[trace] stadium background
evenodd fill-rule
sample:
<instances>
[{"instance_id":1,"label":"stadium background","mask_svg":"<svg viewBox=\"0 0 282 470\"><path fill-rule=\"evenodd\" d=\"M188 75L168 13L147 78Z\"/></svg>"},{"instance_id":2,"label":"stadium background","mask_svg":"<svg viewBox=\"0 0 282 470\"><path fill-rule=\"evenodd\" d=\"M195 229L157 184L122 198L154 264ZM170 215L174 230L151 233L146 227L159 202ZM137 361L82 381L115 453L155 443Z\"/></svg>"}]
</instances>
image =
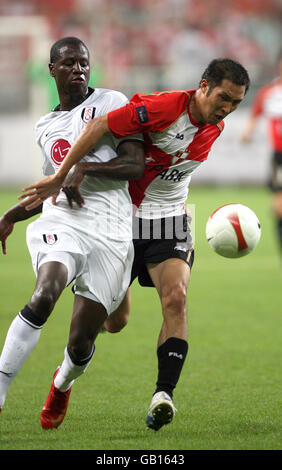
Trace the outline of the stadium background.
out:
<instances>
[{"instance_id":1,"label":"stadium background","mask_svg":"<svg viewBox=\"0 0 282 470\"><path fill-rule=\"evenodd\" d=\"M239 141L251 102L258 88L276 76L276 55L282 44L282 0L107 0L0 0L0 214L15 203L21 187L41 177L41 154L34 141L33 127L38 118L58 103L54 85L48 74L49 48L61 36L74 35L84 40L90 48L92 63L92 82L94 86L118 89L130 97L136 92L197 87L202 72L211 58L228 56L241 61L250 72L252 83L246 98L238 110L226 119L227 125L206 163L193 176L189 201L193 205L196 223L196 259L188 295L190 340L189 355L175 394L175 402L178 412L173 423L155 434L147 432L144 422L156 376L156 343L161 321L160 306L155 290L133 285L130 325L117 335L98 335L95 360L74 388L67 417L57 433L44 433L39 426L39 413L48 391L53 372L62 359L72 310L73 295L67 288L42 332L40 342L11 387L0 420L0 450L61 449L219 449L281 449L281 303L281 269L270 207L271 195L265 186L268 178L270 153L266 135L265 120L261 120L252 142L244 147ZM240 202L252 208L261 220L263 238L253 254L239 260L227 260L214 254L205 240L204 229L208 215L217 207L228 202ZM7 330L17 311L25 305L35 281L25 240L27 221L17 225L7 242L7 256L0 255L0 350L4 342Z\"/></svg>"},{"instance_id":2,"label":"stadium background","mask_svg":"<svg viewBox=\"0 0 282 470\"><path fill-rule=\"evenodd\" d=\"M269 170L268 159L269 155L264 124L262 120L255 139L249 146L242 146L239 140L244 124L247 109L258 87L273 79L276 73L276 57L282 41L281 0L230 0L223 2L219 0L93 0L0 0L0 9L0 185L28 182L41 175L41 165L32 130L37 118L58 103L53 81L48 74L49 49L53 42L62 36L71 35L78 36L86 42L90 49L92 62L92 81L97 87L112 88L122 91L130 98L137 90L146 92L169 89L189 89L196 88L204 68L212 58L227 56L239 60L249 70L252 85L245 101L237 112L228 118L229 123L222 137L216 144L211 155L216 153L217 157L209 159L209 165L202 165L201 171L195 173L194 182L231 183L263 183Z\"/></svg>"}]
</instances>

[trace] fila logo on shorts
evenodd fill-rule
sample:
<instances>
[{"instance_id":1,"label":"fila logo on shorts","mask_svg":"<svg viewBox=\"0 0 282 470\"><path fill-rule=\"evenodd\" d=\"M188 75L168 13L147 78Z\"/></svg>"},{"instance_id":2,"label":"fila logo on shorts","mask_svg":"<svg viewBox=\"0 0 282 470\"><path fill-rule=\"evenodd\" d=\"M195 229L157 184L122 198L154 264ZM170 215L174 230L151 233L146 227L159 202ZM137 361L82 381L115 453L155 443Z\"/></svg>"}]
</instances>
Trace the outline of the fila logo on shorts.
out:
<instances>
[{"instance_id":1,"label":"fila logo on shorts","mask_svg":"<svg viewBox=\"0 0 282 470\"><path fill-rule=\"evenodd\" d=\"M51 245L55 244L58 238L56 234L43 234L43 239L46 244Z\"/></svg>"},{"instance_id":2,"label":"fila logo on shorts","mask_svg":"<svg viewBox=\"0 0 282 470\"><path fill-rule=\"evenodd\" d=\"M92 108L83 108L81 115L82 120L87 124L88 122L94 118L96 109L95 107L90 107Z\"/></svg>"}]
</instances>

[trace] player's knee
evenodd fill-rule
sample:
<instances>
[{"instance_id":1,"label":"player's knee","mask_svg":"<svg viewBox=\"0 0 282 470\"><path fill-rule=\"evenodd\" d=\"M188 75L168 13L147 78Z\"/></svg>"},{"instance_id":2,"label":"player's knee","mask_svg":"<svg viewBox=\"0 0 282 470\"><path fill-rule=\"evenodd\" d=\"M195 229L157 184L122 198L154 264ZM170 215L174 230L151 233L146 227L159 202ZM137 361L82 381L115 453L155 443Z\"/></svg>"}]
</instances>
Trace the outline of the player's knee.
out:
<instances>
[{"instance_id":1,"label":"player's knee","mask_svg":"<svg viewBox=\"0 0 282 470\"><path fill-rule=\"evenodd\" d=\"M177 285L172 286L167 290L166 295L162 296L162 306L164 311L169 314L180 316L186 316L186 289L184 285L180 284L175 284Z\"/></svg>"},{"instance_id":2,"label":"player's knee","mask_svg":"<svg viewBox=\"0 0 282 470\"><path fill-rule=\"evenodd\" d=\"M127 325L129 317L129 313L125 313L117 318L115 317L111 317L111 315L105 320L104 325L105 329L110 333L117 333L119 332Z\"/></svg>"},{"instance_id":3,"label":"player's knee","mask_svg":"<svg viewBox=\"0 0 282 470\"><path fill-rule=\"evenodd\" d=\"M30 300L29 304L33 311L45 318L49 316L53 309L57 300L58 296L56 292L42 286L37 288L34 292Z\"/></svg>"},{"instance_id":4,"label":"player's knee","mask_svg":"<svg viewBox=\"0 0 282 470\"><path fill-rule=\"evenodd\" d=\"M79 335L72 334L74 335L70 335L69 340L68 347L73 358L77 361L81 361L85 359L85 358L89 356L93 348L93 344L94 342L93 338L84 338Z\"/></svg>"}]
</instances>

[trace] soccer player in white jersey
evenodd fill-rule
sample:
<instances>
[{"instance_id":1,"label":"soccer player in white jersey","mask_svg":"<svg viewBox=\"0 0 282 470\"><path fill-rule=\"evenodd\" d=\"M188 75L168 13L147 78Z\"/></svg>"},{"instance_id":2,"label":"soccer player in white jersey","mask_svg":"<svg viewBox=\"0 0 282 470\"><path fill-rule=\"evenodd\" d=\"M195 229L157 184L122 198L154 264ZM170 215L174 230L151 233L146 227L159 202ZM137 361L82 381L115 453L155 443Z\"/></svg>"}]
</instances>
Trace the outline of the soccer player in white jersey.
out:
<instances>
[{"instance_id":1,"label":"soccer player in white jersey","mask_svg":"<svg viewBox=\"0 0 282 470\"><path fill-rule=\"evenodd\" d=\"M245 126L242 138L242 143L248 143L251 139L261 117L265 116L268 126L268 133L270 146L272 151L271 166L271 173L269 185L274 194L272 210L277 223L277 232L281 255L282 253L282 48L278 56L278 76L270 83L262 87L257 94L252 105L250 114Z\"/></svg>"},{"instance_id":2,"label":"soccer player in white jersey","mask_svg":"<svg viewBox=\"0 0 282 470\"><path fill-rule=\"evenodd\" d=\"M156 387L146 420L147 427L157 430L172 420L176 409L172 401L174 389L179 379L188 350L188 340L186 309L186 297L193 257L193 249L188 220L185 211L185 205L191 173L207 158L212 145L224 127L223 119L238 107L249 87L249 75L242 65L230 59L215 59L208 66L204 72L198 89L186 91L175 90L149 94L136 94L126 106L90 122L68 153L57 174L25 188L23 196L27 198L23 205L32 210L43 199L51 195L62 186L70 168L74 165L79 175L79 179L73 178L73 183L68 179L67 185L72 192L68 197L83 206L83 200L76 195L83 170L82 163L77 163L102 136L110 133L117 137L127 136L137 132L143 132L145 144L146 160L146 168L142 178L130 183L130 193L136 209L135 218L135 228L148 229L145 237L134 239L135 257L132 272L131 281L138 276L141 285L156 287L161 301L163 321L157 345L158 375ZM105 323L106 328L112 332L118 331L126 324L130 307L130 290L118 309L109 316ZM154 228L158 235L158 239L154 239Z\"/></svg>"},{"instance_id":3,"label":"soccer player in white jersey","mask_svg":"<svg viewBox=\"0 0 282 470\"><path fill-rule=\"evenodd\" d=\"M41 413L41 424L44 429L58 427L64 418L73 381L86 370L94 353L94 341L106 318L121 302L129 285L133 257L132 230L132 208L127 179L141 176L144 169L144 153L142 136L131 139L116 139L109 133L86 153L83 159L86 165L92 161L91 176L86 176L81 185L81 193L86 203L83 208L75 207L70 211L66 195L61 191L54 206L49 199L36 212L42 211L42 215L27 227L27 241L37 279L35 288L27 304L14 319L9 329L0 359L0 411L3 407L8 388L38 341L42 327L52 311L58 298L65 287L74 281L74 307L69 340L62 364L55 374L50 391ZM49 69L56 82L60 103L56 109L40 119L36 126L36 137L43 154L43 169L45 174L54 174L58 169L66 153L87 123L92 119L124 105L129 100L122 94L112 90L89 88L89 51L81 40L72 37L59 40L51 48ZM0 236L4 253L7 235L12 231L14 222L28 218L31 214L18 205L9 210L0 220Z\"/></svg>"}]
</instances>

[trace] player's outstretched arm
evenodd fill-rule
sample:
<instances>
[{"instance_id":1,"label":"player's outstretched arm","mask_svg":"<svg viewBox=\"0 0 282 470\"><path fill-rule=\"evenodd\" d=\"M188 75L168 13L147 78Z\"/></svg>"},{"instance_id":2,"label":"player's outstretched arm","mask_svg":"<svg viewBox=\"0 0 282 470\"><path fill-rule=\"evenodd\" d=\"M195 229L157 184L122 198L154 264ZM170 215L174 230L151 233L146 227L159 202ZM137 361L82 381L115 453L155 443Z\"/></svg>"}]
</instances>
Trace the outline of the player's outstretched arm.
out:
<instances>
[{"instance_id":1,"label":"player's outstretched arm","mask_svg":"<svg viewBox=\"0 0 282 470\"><path fill-rule=\"evenodd\" d=\"M241 142L244 143L248 143L251 139L253 135L255 128L256 128L258 119L257 116L250 116L246 124L244 131L241 137Z\"/></svg>"},{"instance_id":2,"label":"player's outstretched arm","mask_svg":"<svg viewBox=\"0 0 282 470\"><path fill-rule=\"evenodd\" d=\"M22 189L23 193L18 197L23 200L20 204L28 210L33 209L42 203L44 200L58 192L61 187L66 176L71 168L83 158L97 143L104 134L109 131L107 120L107 115L94 119L87 124L70 149L56 174L52 175Z\"/></svg>"},{"instance_id":3,"label":"player's outstretched arm","mask_svg":"<svg viewBox=\"0 0 282 470\"><path fill-rule=\"evenodd\" d=\"M143 143L136 141L127 141L120 144L117 151L118 155L117 157L107 162L81 162L74 165L63 182L62 188L65 193L71 208L73 202L76 202L79 207L82 207L84 200L80 193L79 188L82 181L85 175L96 177L101 177L122 180L132 180L139 179L142 175L145 169L145 156Z\"/></svg>"},{"instance_id":4,"label":"player's outstretched arm","mask_svg":"<svg viewBox=\"0 0 282 470\"><path fill-rule=\"evenodd\" d=\"M6 244L6 240L13 230L15 223L19 221L25 220L41 212L42 210L42 205L31 211L28 212L18 204L11 208L2 215L0 219L0 238L2 249L3 254L7 254Z\"/></svg>"}]
</instances>

